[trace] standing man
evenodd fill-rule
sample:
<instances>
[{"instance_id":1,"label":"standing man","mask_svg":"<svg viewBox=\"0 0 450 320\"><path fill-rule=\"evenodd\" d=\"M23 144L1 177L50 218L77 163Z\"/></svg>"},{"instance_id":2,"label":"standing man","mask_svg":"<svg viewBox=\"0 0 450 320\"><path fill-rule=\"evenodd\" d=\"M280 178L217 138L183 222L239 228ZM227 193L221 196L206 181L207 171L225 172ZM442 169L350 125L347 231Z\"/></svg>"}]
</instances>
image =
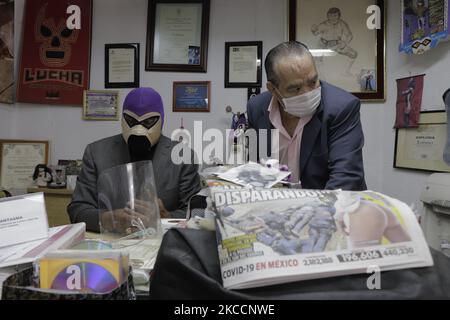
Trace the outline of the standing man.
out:
<instances>
[{"instance_id":1,"label":"standing man","mask_svg":"<svg viewBox=\"0 0 450 320\"><path fill-rule=\"evenodd\" d=\"M362 151L364 140L360 119L360 102L358 98L343 90L319 80L313 57L306 46L300 42L293 41L279 44L269 52L264 63L267 75L267 87L269 91L252 98L247 105L249 124L253 129L279 129L280 163L287 165L292 174L292 182L300 182L303 188L314 189L366 190L364 174ZM271 142L269 140L268 147L270 155Z\"/></svg>"}]
</instances>

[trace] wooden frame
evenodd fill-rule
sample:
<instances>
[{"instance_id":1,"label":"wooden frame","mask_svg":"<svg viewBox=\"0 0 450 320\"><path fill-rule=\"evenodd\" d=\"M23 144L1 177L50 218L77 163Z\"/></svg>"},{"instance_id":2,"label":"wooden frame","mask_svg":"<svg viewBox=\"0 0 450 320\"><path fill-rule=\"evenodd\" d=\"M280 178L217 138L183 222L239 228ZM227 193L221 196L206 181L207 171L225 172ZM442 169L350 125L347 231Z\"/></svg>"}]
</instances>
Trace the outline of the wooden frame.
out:
<instances>
[{"instance_id":1,"label":"wooden frame","mask_svg":"<svg viewBox=\"0 0 450 320\"><path fill-rule=\"evenodd\" d=\"M211 98L211 85L210 81L178 81L173 83L173 112L210 112Z\"/></svg>"},{"instance_id":2,"label":"wooden frame","mask_svg":"<svg viewBox=\"0 0 450 320\"><path fill-rule=\"evenodd\" d=\"M31 158L37 154L31 154L30 150L22 150L16 151L16 155L12 162L20 168L16 174L22 176L16 179L20 180L21 177L24 181L28 176L32 177L35 167L39 164L47 164L49 157L49 141L27 140L14 140L6 139L4 140L0 140L0 186L4 188L26 188L30 185L18 185L15 183L11 186L8 181L4 181L5 177L3 174L4 172L5 158L7 155L3 147L8 144L13 145L27 145L37 151L38 155L40 155L40 150L36 148L36 144L37 145L43 146L44 150L42 155L42 159L35 159L35 161ZM24 167L27 167L28 170L24 174ZM19 159L22 154L23 159ZM30 184L31 185L32 181L31 179ZM15 148L10 149L14 150Z\"/></svg>"},{"instance_id":3,"label":"wooden frame","mask_svg":"<svg viewBox=\"0 0 450 320\"><path fill-rule=\"evenodd\" d=\"M146 59L146 71L200 72L206 73L207 69L208 38L209 30L210 0L149 0L147 30ZM196 10L201 10L201 21L196 21L188 14ZM172 15L181 15L181 17L178 26L176 22L177 17ZM180 31L181 21L186 30ZM163 26L167 29L160 30ZM185 18L182 22L181 18Z\"/></svg>"},{"instance_id":4,"label":"wooden frame","mask_svg":"<svg viewBox=\"0 0 450 320\"><path fill-rule=\"evenodd\" d=\"M395 146L393 167L396 168L410 169L431 172L450 172L450 167L443 161L443 154L447 137L447 124L446 111L433 111L421 112L421 114L418 128L406 128L396 129Z\"/></svg>"},{"instance_id":5,"label":"wooden frame","mask_svg":"<svg viewBox=\"0 0 450 320\"><path fill-rule=\"evenodd\" d=\"M127 44L105 44L105 88L138 88L140 84L139 78L140 60L140 43L129 43ZM112 75L112 70L110 70L110 56L116 52L113 50L121 50L123 54L125 50L133 51L133 61L130 61L131 57L121 57L120 63L131 63L135 66L132 69L133 75L130 77L134 80L130 81L124 81L122 80L131 76L125 73L121 75L117 74ZM112 81L110 77L116 78L116 81Z\"/></svg>"},{"instance_id":6,"label":"wooden frame","mask_svg":"<svg viewBox=\"0 0 450 320\"><path fill-rule=\"evenodd\" d=\"M225 42L225 88L239 88L262 87L262 41L250 41L246 42ZM235 68L240 70L237 73L230 72L234 64L235 61L242 65L249 66L254 63L254 70L248 70L245 72L240 65ZM230 54L232 55L230 51L241 51L241 55L237 54L233 57L230 58ZM243 49L251 52L242 53ZM254 71L256 74L248 74ZM249 59L254 59L254 61L250 61Z\"/></svg>"},{"instance_id":7,"label":"wooden frame","mask_svg":"<svg viewBox=\"0 0 450 320\"><path fill-rule=\"evenodd\" d=\"M322 1L304 0L289 0L289 40L302 41L317 56L316 61L325 64L322 69L318 66L320 77L326 79L328 75L332 84L351 92L362 100L368 102L380 102L385 101L386 84L385 43L386 32L385 23L385 0L367 0L366 4L361 1L356 2L352 0L341 1L339 5L348 8L352 8L351 14L342 11L344 24L348 26L347 19L351 20L355 30L361 35L375 33L372 37L362 36L358 37L360 43L353 38L352 30L350 31L351 37L348 43L338 40L326 40L322 37L324 29L331 27L322 23L309 25L305 24L304 32L298 34L302 26L300 19L297 15L299 12L309 19L319 19L317 23L329 17L327 11L335 6L335 2L326 0ZM370 30L367 25L370 15L366 13L368 5L377 5L380 10L380 29ZM315 10L302 9L302 3L306 3ZM349 59L348 71L344 69L345 58ZM343 68L342 74L333 69L330 65L337 69ZM360 10L360 15L355 15L355 10ZM369 50L371 45L374 45L373 50ZM358 50L352 49L356 45ZM368 60L373 61L368 65ZM342 14L339 13L339 20ZM346 28L351 30L351 26Z\"/></svg>"},{"instance_id":8,"label":"wooden frame","mask_svg":"<svg viewBox=\"0 0 450 320\"><path fill-rule=\"evenodd\" d=\"M85 90L83 96L83 120L115 121L119 120L119 91L95 90ZM97 102L95 107L97 110L90 108L90 99Z\"/></svg>"}]
</instances>

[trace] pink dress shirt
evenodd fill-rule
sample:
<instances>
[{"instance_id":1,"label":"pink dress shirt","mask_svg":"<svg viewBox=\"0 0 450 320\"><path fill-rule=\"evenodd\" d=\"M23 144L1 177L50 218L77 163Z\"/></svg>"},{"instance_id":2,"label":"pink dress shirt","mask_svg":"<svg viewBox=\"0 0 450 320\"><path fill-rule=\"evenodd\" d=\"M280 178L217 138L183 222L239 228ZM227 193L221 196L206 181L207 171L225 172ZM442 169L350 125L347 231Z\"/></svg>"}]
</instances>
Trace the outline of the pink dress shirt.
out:
<instances>
[{"instance_id":1,"label":"pink dress shirt","mask_svg":"<svg viewBox=\"0 0 450 320\"><path fill-rule=\"evenodd\" d=\"M291 182L296 183L300 182L301 173L300 172L300 152L303 130L306 124L311 120L311 116L300 118L293 136L291 137L284 127L282 123L278 100L276 98L272 98L271 102L268 109L269 113L269 119L275 129L278 129L280 133L279 140L279 149L280 164L287 165L291 173Z\"/></svg>"}]
</instances>

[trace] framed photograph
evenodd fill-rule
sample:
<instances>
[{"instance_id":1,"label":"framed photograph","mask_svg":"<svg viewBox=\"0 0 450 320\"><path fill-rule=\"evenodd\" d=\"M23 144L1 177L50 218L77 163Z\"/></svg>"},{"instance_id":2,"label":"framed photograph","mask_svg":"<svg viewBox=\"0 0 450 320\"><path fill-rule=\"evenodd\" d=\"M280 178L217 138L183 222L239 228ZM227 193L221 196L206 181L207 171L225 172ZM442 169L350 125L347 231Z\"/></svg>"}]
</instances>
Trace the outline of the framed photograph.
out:
<instances>
[{"instance_id":1,"label":"framed photograph","mask_svg":"<svg viewBox=\"0 0 450 320\"><path fill-rule=\"evenodd\" d=\"M0 187L7 189L25 189L34 183L32 176L37 165L44 165L48 163L49 153L49 141L19 140L0 140Z\"/></svg>"},{"instance_id":2,"label":"framed photograph","mask_svg":"<svg viewBox=\"0 0 450 320\"><path fill-rule=\"evenodd\" d=\"M76 176L80 175L82 167L82 160L69 160L62 159L58 160L58 166L63 166L65 167L66 175L76 175Z\"/></svg>"},{"instance_id":3,"label":"framed photograph","mask_svg":"<svg viewBox=\"0 0 450 320\"><path fill-rule=\"evenodd\" d=\"M253 42L225 42L225 88L238 88L261 87L262 81L262 41L255 41Z\"/></svg>"},{"instance_id":4,"label":"framed photograph","mask_svg":"<svg viewBox=\"0 0 450 320\"><path fill-rule=\"evenodd\" d=\"M149 0L148 13L147 39L146 52L146 71L200 72L207 72L207 60L210 6L210 0Z\"/></svg>"},{"instance_id":5,"label":"framed photograph","mask_svg":"<svg viewBox=\"0 0 450 320\"><path fill-rule=\"evenodd\" d=\"M105 44L105 88L135 88L139 87L139 55L140 47L139 43L133 43L129 44Z\"/></svg>"},{"instance_id":6,"label":"framed photograph","mask_svg":"<svg viewBox=\"0 0 450 320\"><path fill-rule=\"evenodd\" d=\"M83 120L94 120L117 121L119 118L119 92L117 91L86 90L84 93L83 106Z\"/></svg>"},{"instance_id":7,"label":"framed photograph","mask_svg":"<svg viewBox=\"0 0 450 320\"><path fill-rule=\"evenodd\" d=\"M445 163L443 159L443 155L447 137L447 120L445 111L429 111L420 113L419 128L405 128L397 129L396 133L394 159L394 168L399 168L412 169L433 172L450 172L450 166Z\"/></svg>"},{"instance_id":8,"label":"framed photograph","mask_svg":"<svg viewBox=\"0 0 450 320\"><path fill-rule=\"evenodd\" d=\"M210 94L210 81L194 81L188 82L182 81L184 82L173 82L173 112L210 112Z\"/></svg>"},{"instance_id":9,"label":"framed photograph","mask_svg":"<svg viewBox=\"0 0 450 320\"><path fill-rule=\"evenodd\" d=\"M321 1L311 0L289 0L289 40L301 41L309 48L315 59L320 79L328 82L347 91L352 93L364 101L385 101L385 0L325 0ZM376 5L380 13L367 14L368 7ZM373 26L368 24L373 22L371 15L375 16L379 25Z\"/></svg>"}]
</instances>

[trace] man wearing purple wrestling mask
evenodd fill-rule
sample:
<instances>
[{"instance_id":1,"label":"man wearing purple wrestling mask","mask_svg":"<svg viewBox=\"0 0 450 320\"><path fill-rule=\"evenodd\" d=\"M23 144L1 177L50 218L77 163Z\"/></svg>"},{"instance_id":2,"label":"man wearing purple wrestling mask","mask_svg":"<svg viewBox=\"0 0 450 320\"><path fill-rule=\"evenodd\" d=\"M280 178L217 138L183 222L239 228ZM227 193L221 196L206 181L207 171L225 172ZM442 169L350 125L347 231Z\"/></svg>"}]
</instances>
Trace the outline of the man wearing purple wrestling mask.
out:
<instances>
[{"instance_id":1,"label":"man wearing purple wrestling mask","mask_svg":"<svg viewBox=\"0 0 450 320\"><path fill-rule=\"evenodd\" d=\"M184 218L186 214L186 208L189 198L200 190L200 181L197 170L198 166L194 164L174 164L171 159L172 148L178 143L172 141L161 133L164 123L164 109L161 96L154 90L150 88L138 88L130 92L125 99L123 107L122 128L122 134L107 138L88 145L84 154L82 171L79 177L73 195L72 200L67 209L72 223L85 222L88 230L99 232L99 225L97 179L103 171L116 166L132 162L147 160L152 160L157 192L159 197L159 207L162 217L169 218ZM102 220L102 226L108 223ZM110 230L113 231L122 232L125 230ZM127 218L125 210L122 215Z\"/></svg>"}]
</instances>

